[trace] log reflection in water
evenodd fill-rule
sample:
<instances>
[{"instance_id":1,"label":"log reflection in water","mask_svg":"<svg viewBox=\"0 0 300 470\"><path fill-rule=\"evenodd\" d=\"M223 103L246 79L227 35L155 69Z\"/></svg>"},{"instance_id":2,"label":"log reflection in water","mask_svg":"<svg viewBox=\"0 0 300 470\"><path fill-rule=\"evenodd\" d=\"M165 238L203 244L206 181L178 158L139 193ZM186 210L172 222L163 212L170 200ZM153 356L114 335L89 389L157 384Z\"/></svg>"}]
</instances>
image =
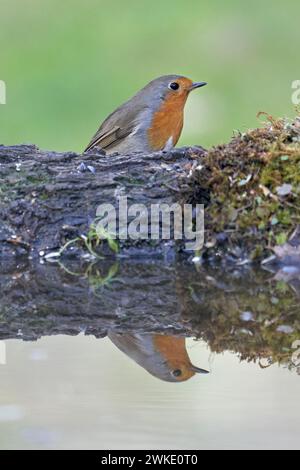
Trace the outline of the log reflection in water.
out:
<instances>
[{"instance_id":1,"label":"log reflection in water","mask_svg":"<svg viewBox=\"0 0 300 470\"><path fill-rule=\"evenodd\" d=\"M131 357L136 353L124 346L127 337L136 338L140 335L147 335L151 344L155 335L174 338L169 340L173 351L179 351L178 346L185 337L205 339L212 352L232 351L242 359L263 364L280 363L294 370L299 366L292 361L294 351L292 346L300 337L299 273L293 270L292 275L284 278L280 269L272 273L259 269L242 269L197 268L187 263L176 263L170 264L157 260L152 262L139 259L121 260L118 265L105 260L93 265L69 261L68 265L29 263L14 263L0 268L0 339L15 338L33 340L46 335L65 334L74 335L84 332L100 338L109 335L116 343L117 334L125 335L118 342ZM165 376L151 366L144 367L155 375ZM181 378L187 378L191 371L186 370ZM145 364L144 360L135 358L136 362ZM184 354L184 348L182 344L180 354ZM137 349L143 350L140 342Z\"/></svg>"}]
</instances>

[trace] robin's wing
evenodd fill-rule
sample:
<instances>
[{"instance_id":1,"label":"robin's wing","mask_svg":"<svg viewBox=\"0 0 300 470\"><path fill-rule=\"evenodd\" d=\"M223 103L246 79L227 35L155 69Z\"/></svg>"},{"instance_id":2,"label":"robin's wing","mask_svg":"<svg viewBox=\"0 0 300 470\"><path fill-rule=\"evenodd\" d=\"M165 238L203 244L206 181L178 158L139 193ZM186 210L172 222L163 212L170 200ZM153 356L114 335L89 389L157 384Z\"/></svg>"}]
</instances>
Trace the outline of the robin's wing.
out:
<instances>
[{"instance_id":1,"label":"robin's wing","mask_svg":"<svg viewBox=\"0 0 300 470\"><path fill-rule=\"evenodd\" d=\"M135 126L128 126L124 128L118 126L114 126L111 130L106 131L100 127L100 128L92 139L85 151L87 151L93 148L98 147L105 150L112 146L116 145L118 143L127 136L133 131Z\"/></svg>"},{"instance_id":2,"label":"robin's wing","mask_svg":"<svg viewBox=\"0 0 300 470\"><path fill-rule=\"evenodd\" d=\"M93 148L98 147L105 150L116 145L134 131L137 125L137 119L140 114L145 108L144 106L135 106L132 99L131 103L127 102L112 113L102 124L87 147L85 151L87 151Z\"/></svg>"}]
</instances>

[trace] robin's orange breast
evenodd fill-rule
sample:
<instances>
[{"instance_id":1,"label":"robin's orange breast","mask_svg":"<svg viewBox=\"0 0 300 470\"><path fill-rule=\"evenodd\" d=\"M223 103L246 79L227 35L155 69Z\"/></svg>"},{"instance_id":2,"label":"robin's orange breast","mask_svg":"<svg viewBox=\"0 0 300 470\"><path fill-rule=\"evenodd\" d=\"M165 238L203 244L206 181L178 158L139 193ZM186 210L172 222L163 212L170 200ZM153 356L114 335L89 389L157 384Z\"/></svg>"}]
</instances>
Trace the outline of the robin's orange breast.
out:
<instances>
[{"instance_id":1,"label":"robin's orange breast","mask_svg":"<svg viewBox=\"0 0 300 470\"><path fill-rule=\"evenodd\" d=\"M163 150L172 137L172 145L175 146L180 136L183 126L184 107L187 96L183 95L179 96L172 96L163 102L159 110L154 113L152 121L148 131L148 138L150 146L154 150Z\"/></svg>"}]
</instances>

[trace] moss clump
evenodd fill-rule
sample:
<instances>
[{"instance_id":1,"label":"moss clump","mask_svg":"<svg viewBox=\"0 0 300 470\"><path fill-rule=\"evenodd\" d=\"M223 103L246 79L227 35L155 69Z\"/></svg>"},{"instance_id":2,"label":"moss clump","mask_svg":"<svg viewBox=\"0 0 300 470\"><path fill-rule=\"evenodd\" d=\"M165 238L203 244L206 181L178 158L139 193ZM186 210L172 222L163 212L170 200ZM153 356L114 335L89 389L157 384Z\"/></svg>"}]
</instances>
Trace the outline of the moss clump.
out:
<instances>
[{"instance_id":1,"label":"moss clump","mask_svg":"<svg viewBox=\"0 0 300 470\"><path fill-rule=\"evenodd\" d=\"M225 233L232 243L250 247L250 257L254 259L261 258L271 246L285 243L292 231L300 222L300 117L296 118L292 123L284 119L276 120L267 115L267 122L262 128L251 130L246 133L235 136L229 144L215 147L207 152L198 168L194 172L189 182L188 202L199 203L204 203L206 207L206 240L210 246L220 233Z\"/></svg>"}]
</instances>

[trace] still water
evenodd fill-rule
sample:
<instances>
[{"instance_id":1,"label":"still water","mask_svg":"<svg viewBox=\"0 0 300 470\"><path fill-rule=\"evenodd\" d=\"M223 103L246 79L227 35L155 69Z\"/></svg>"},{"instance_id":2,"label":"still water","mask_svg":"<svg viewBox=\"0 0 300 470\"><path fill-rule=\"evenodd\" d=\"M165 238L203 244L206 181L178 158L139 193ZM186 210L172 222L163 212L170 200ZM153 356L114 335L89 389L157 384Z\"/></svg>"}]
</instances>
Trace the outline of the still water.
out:
<instances>
[{"instance_id":1,"label":"still water","mask_svg":"<svg viewBox=\"0 0 300 470\"><path fill-rule=\"evenodd\" d=\"M81 271L76 267L20 265L6 268L1 274L0 361L0 449L260 449L299 448L300 436L299 375L297 350L291 346L299 336L299 300L296 279L283 279L282 273L242 272L196 271L194 267L137 262L113 267L108 265L102 273L99 267Z\"/></svg>"}]
</instances>

